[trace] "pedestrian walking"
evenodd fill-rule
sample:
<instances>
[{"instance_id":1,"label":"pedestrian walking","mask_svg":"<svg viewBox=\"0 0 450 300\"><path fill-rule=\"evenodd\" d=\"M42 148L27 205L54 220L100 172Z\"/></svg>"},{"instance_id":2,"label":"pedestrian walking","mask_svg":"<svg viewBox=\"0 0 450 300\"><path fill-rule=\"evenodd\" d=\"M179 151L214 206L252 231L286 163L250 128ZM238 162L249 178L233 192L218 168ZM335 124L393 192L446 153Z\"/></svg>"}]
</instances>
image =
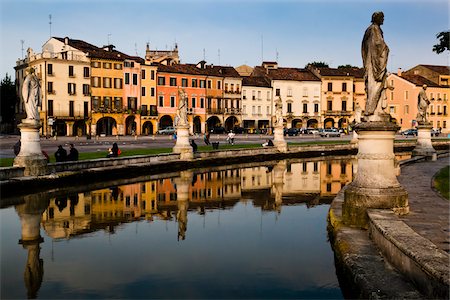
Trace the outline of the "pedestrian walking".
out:
<instances>
[{"instance_id":1,"label":"pedestrian walking","mask_svg":"<svg viewBox=\"0 0 450 300\"><path fill-rule=\"evenodd\" d=\"M207 130L204 135L204 141L206 145L210 145L210 134Z\"/></svg>"}]
</instances>

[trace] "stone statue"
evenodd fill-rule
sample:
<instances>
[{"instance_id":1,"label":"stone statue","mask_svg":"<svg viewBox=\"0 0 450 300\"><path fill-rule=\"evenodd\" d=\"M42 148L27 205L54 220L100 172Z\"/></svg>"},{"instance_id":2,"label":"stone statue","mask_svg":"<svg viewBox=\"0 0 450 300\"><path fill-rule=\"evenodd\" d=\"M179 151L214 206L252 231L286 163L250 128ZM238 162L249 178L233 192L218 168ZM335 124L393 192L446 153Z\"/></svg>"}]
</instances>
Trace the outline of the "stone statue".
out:
<instances>
[{"instance_id":1,"label":"stone statue","mask_svg":"<svg viewBox=\"0 0 450 300\"><path fill-rule=\"evenodd\" d=\"M430 101L427 97L426 92L427 86L428 85L424 84L422 89L419 93L418 98L418 110L417 119L418 123L423 124L428 122L428 115L427 110L430 103Z\"/></svg>"},{"instance_id":2,"label":"stone statue","mask_svg":"<svg viewBox=\"0 0 450 300\"><path fill-rule=\"evenodd\" d=\"M365 81L365 86L367 97L366 105L364 115L369 116L380 113L387 105L385 100L386 96L385 91L387 87L386 77L387 79L387 69L386 71L389 49L384 40L382 31L380 27L384 21L384 16L383 12L375 12L372 16L372 23L366 30L362 42L362 56L365 73L364 75Z\"/></svg>"},{"instance_id":3,"label":"stone statue","mask_svg":"<svg viewBox=\"0 0 450 300\"><path fill-rule=\"evenodd\" d=\"M282 114L282 102L281 97L277 97L279 98L275 100L275 116L276 118L275 122L275 126L283 126L283 122L284 122Z\"/></svg>"},{"instance_id":4,"label":"stone statue","mask_svg":"<svg viewBox=\"0 0 450 300\"><path fill-rule=\"evenodd\" d=\"M40 120L38 108L41 104L41 89L39 79L36 75L34 68L30 68L28 75L25 78L22 88L22 95L27 116L27 120L34 120L38 121Z\"/></svg>"},{"instance_id":5,"label":"stone statue","mask_svg":"<svg viewBox=\"0 0 450 300\"><path fill-rule=\"evenodd\" d=\"M188 124L187 115L187 95L183 88L178 92L179 94L179 106L177 110L177 114L178 120L177 125L186 125Z\"/></svg>"},{"instance_id":6,"label":"stone statue","mask_svg":"<svg viewBox=\"0 0 450 300\"><path fill-rule=\"evenodd\" d=\"M354 117L355 115L355 123L357 124L361 123L362 109L359 104L358 102L355 107L355 112Z\"/></svg>"}]
</instances>

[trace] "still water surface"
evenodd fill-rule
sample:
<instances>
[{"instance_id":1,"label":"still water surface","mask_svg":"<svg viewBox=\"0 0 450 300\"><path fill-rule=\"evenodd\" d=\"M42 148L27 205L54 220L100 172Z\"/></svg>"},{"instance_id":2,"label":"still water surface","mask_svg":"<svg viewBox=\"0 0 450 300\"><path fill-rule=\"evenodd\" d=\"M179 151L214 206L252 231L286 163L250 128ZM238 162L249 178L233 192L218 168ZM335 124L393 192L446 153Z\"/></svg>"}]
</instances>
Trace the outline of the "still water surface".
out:
<instances>
[{"instance_id":1,"label":"still water surface","mask_svg":"<svg viewBox=\"0 0 450 300\"><path fill-rule=\"evenodd\" d=\"M0 210L1 230L1 299L35 297L43 299L54 298L298 298L340 299L342 295L336 275L333 253L327 238L326 221L329 205L334 195L353 178L352 157L339 160L302 160L273 162L247 168L231 167L205 171L184 171L175 176L94 190L90 190L53 197L50 193L39 196L39 200L25 198L25 203ZM22 239L30 239L35 241L19 243ZM39 234L33 239L33 230Z\"/></svg>"}]
</instances>

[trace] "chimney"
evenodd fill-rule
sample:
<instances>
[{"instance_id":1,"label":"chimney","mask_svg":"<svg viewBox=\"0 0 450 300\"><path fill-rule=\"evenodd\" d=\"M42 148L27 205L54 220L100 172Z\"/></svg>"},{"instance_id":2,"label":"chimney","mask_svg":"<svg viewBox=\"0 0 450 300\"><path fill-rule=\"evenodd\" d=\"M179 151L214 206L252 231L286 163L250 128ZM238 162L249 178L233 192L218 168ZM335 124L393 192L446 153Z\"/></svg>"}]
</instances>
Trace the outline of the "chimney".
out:
<instances>
[{"instance_id":1,"label":"chimney","mask_svg":"<svg viewBox=\"0 0 450 300\"><path fill-rule=\"evenodd\" d=\"M64 44L67 45L68 45L69 41L69 39L70 38L66 37L64 39Z\"/></svg>"},{"instance_id":2,"label":"chimney","mask_svg":"<svg viewBox=\"0 0 450 300\"><path fill-rule=\"evenodd\" d=\"M397 74L398 76L402 76L402 69L400 68L398 68Z\"/></svg>"}]
</instances>

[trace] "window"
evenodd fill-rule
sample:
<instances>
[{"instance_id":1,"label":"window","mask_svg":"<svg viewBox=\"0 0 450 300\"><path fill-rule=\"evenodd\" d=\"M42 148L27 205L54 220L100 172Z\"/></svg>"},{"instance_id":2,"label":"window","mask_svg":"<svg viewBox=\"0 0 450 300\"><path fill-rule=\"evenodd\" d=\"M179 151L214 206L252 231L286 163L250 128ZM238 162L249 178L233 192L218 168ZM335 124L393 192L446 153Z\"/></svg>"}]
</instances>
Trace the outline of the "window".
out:
<instances>
[{"instance_id":1,"label":"window","mask_svg":"<svg viewBox=\"0 0 450 300\"><path fill-rule=\"evenodd\" d=\"M200 88L205 88L206 86L206 81L204 80L200 80Z\"/></svg>"},{"instance_id":2,"label":"window","mask_svg":"<svg viewBox=\"0 0 450 300\"><path fill-rule=\"evenodd\" d=\"M191 100L192 104L192 107L195 108L196 106L196 98L192 98Z\"/></svg>"},{"instance_id":3,"label":"window","mask_svg":"<svg viewBox=\"0 0 450 300\"><path fill-rule=\"evenodd\" d=\"M208 80L207 84L208 84L207 88L210 89L212 88L212 81L210 80Z\"/></svg>"},{"instance_id":4,"label":"window","mask_svg":"<svg viewBox=\"0 0 450 300\"><path fill-rule=\"evenodd\" d=\"M445 104L443 107L443 115L446 116L447 114L447 107Z\"/></svg>"},{"instance_id":5,"label":"window","mask_svg":"<svg viewBox=\"0 0 450 300\"><path fill-rule=\"evenodd\" d=\"M114 63L114 69L118 70L122 70L122 64L118 63Z\"/></svg>"},{"instance_id":6,"label":"window","mask_svg":"<svg viewBox=\"0 0 450 300\"><path fill-rule=\"evenodd\" d=\"M343 112L347 111L347 101L346 100L342 100L342 111L345 111Z\"/></svg>"},{"instance_id":7,"label":"window","mask_svg":"<svg viewBox=\"0 0 450 300\"><path fill-rule=\"evenodd\" d=\"M55 93L53 89L53 82L48 82L47 84L47 88L48 94L53 94Z\"/></svg>"},{"instance_id":8,"label":"window","mask_svg":"<svg viewBox=\"0 0 450 300\"><path fill-rule=\"evenodd\" d=\"M307 103L303 103L303 113L307 113L308 111L308 107Z\"/></svg>"},{"instance_id":9,"label":"window","mask_svg":"<svg viewBox=\"0 0 450 300\"><path fill-rule=\"evenodd\" d=\"M83 74L84 78L89 78L90 74L90 72L89 67L84 67L83 70Z\"/></svg>"},{"instance_id":10,"label":"window","mask_svg":"<svg viewBox=\"0 0 450 300\"><path fill-rule=\"evenodd\" d=\"M258 108L258 115L261 115L261 106L256 107Z\"/></svg>"},{"instance_id":11,"label":"window","mask_svg":"<svg viewBox=\"0 0 450 300\"><path fill-rule=\"evenodd\" d=\"M308 96L308 89L309 88L305 87L303 89L303 96L306 97Z\"/></svg>"},{"instance_id":12,"label":"window","mask_svg":"<svg viewBox=\"0 0 450 300\"><path fill-rule=\"evenodd\" d=\"M404 96L406 97L404 99L405 101L408 100L408 91L405 91Z\"/></svg>"},{"instance_id":13,"label":"window","mask_svg":"<svg viewBox=\"0 0 450 300\"><path fill-rule=\"evenodd\" d=\"M112 78L104 77L103 80L103 87L106 88L112 88Z\"/></svg>"},{"instance_id":14,"label":"window","mask_svg":"<svg viewBox=\"0 0 450 300\"><path fill-rule=\"evenodd\" d=\"M347 91L347 83L343 82L345 83L342 83L342 91L345 92Z\"/></svg>"},{"instance_id":15,"label":"window","mask_svg":"<svg viewBox=\"0 0 450 300\"><path fill-rule=\"evenodd\" d=\"M313 172L318 172L318 163L316 162L314 162L313 167Z\"/></svg>"},{"instance_id":16,"label":"window","mask_svg":"<svg viewBox=\"0 0 450 300\"><path fill-rule=\"evenodd\" d=\"M141 87L141 96L146 96L146 91L145 87Z\"/></svg>"},{"instance_id":17,"label":"window","mask_svg":"<svg viewBox=\"0 0 450 300\"><path fill-rule=\"evenodd\" d=\"M69 115L70 117L74 117L74 101L69 101Z\"/></svg>"},{"instance_id":18,"label":"window","mask_svg":"<svg viewBox=\"0 0 450 300\"><path fill-rule=\"evenodd\" d=\"M266 100L270 100L270 91L267 91Z\"/></svg>"},{"instance_id":19,"label":"window","mask_svg":"<svg viewBox=\"0 0 450 300\"><path fill-rule=\"evenodd\" d=\"M327 91L331 92L333 90L333 86L332 82L329 82L327 85Z\"/></svg>"},{"instance_id":20,"label":"window","mask_svg":"<svg viewBox=\"0 0 450 300\"><path fill-rule=\"evenodd\" d=\"M170 99L170 107L175 107L175 96L171 96Z\"/></svg>"},{"instance_id":21,"label":"window","mask_svg":"<svg viewBox=\"0 0 450 300\"><path fill-rule=\"evenodd\" d=\"M446 124L447 125L446 121L447 122L448 121L444 120L443 123L443 128L447 128Z\"/></svg>"},{"instance_id":22,"label":"window","mask_svg":"<svg viewBox=\"0 0 450 300\"><path fill-rule=\"evenodd\" d=\"M394 100L394 92L391 91L390 94L390 100Z\"/></svg>"},{"instance_id":23,"label":"window","mask_svg":"<svg viewBox=\"0 0 450 300\"><path fill-rule=\"evenodd\" d=\"M53 75L53 66L52 64L48 64L47 67L47 74L49 75Z\"/></svg>"},{"instance_id":24,"label":"window","mask_svg":"<svg viewBox=\"0 0 450 300\"><path fill-rule=\"evenodd\" d=\"M409 114L409 107L410 106L406 105L404 107L404 112L405 114Z\"/></svg>"},{"instance_id":25,"label":"window","mask_svg":"<svg viewBox=\"0 0 450 300\"><path fill-rule=\"evenodd\" d=\"M327 109L328 111L332 111L332 102L333 101L329 100L327 102Z\"/></svg>"},{"instance_id":26,"label":"window","mask_svg":"<svg viewBox=\"0 0 450 300\"><path fill-rule=\"evenodd\" d=\"M287 103L287 113L292 113L292 103Z\"/></svg>"},{"instance_id":27,"label":"window","mask_svg":"<svg viewBox=\"0 0 450 300\"><path fill-rule=\"evenodd\" d=\"M162 76L158 76L158 85L164 86L165 84L165 77Z\"/></svg>"},{"instance_id":28,"label":"window","mask_svg":"<svg viewBox=\"0 0 450 300\"><path fill-rule=\"evenodd\" d=\"M329 175L332 175L332 164L331 163L327 163L327 173L325 174Z\"/></svg>"},{"instance_id":29,"label":"window","mask_svg":"<svg viewBox=\"0 0 450 300\"><path fill-rule=\"evenodd\" d=\"M221 83L221 81L218 81L217 84L217 89L221 89L222 88Z\"/></svg>"},{"instance_id":30,"label":"window","mask_svg":"<svg viewBox=\"0 0 450 300\"><path fill-rule=\"evenodd\" d=\"M226 83L225 82L224 87L225 92L228 92L228 83Z\"/></svg>"},{"instance_id":31,"label":"window","mask_svg":"<svg viewBox=\"0 0 450 300\"><path fill-rule=\"evenodd\" d=\"M115 97L114 100L114 108L117 109L121 109L123 105L122 104L122 97Z\"/></svg>"},{"instance_id":32,"label":"window","mask_svg":"<svg viewBox=\"0 0 450 300\"><path fill-rule=\"evenodd\" d=\"M48 100L48 116L52 116L54 115L53 110L53 100Z\"/></svg>"},{"instance_id":33,"label":"window","mask_svg":"<svg viewBox=\"0 0 450 300\"><path fill-rule=\"evenodd\" d=\"M318 113L319 111L319 105L320 104L316 103L314 105L314 113Z\"/></svg>"},{"instance_id":34,"label":"window","mask_svg":"<svg viewBox=\"0 0 450 300\"><path fill-rule=\"evenodd\" d=\"M103 64L103 68L106 69L111 69L111 63L107 62L106 62L104 63Z\"/></svg>"},{"instance_id":35,"label":"window","mask_svg":"<svg viewBox=\"0 0 450 300\"><path fill-rule=\"evenodd\" d=\"M200 107L203 108L204 108L204 98L200 98Z\"/></svg>"},{"instance_id":36,"label":"window","mask_svg":"<svg viewBox=\"0 0 450 300\"><path fill-rule=\"evenodd\" d=\"M142 80L146 79L146 75L145 70L141 70L141 79L144 79Z\"/></svg>"},{"instance_id":37,"label":"window","mask_svg":"<svg viewBox=\"0 0 450 300\"><path fill-rule=\"evenodd\" d=\"M88 96L90 93L90 88L88 84L83 84L83 95Z\"/></svg>"},{"instance_id":38,"label":"window","mask_svg":"<svg viewBox=\"0 0 450 300\"><path fill-rule=\"evenodd\" d=\"M133 74L133 85L137 85L138 83L138 74Z\"/></svg>"},{"instance_id":39,"label":"window","mask_svg":"<svg viewBox=\"0 0 450 300\"><path fill-rule=\"evenodd\" d=\"M288 88L287 92L287 96L292 96L292 88Z\"/></svg>"},{"instance_id":40,"label":"window","mask_svg":"<svg viewBox=\"0 0 450 300\"><path fill-rule=\"evenodd\" d=\"M122 89L123 81L123 79L121 78L114 78L114 88L117 89Z\"/></svg>"},{"instance_id":41,"label":"window","mask_svg":"<svg viewBox=\"0 0 450 300\"><path fill-rule=\"evenodd\" d=\"M140 112L144 115L147 115L148 110L148 106L146 105L141 105L141 111L143 112ZM144 186L145 188L145 185Z\"/></svg>"},{"instance_id":42,"label":"window","mask_svg":"<svg viewBox=\"0 0 450 300\"><path fill-rule=\"evenodd\" d=\"M182 87L187 87L188 85L188 80L186 78L182 78L182 82L180 83L182 83Z\"/></svg>"},{"instance_id":43,"label":"window","mask_svg":"<svg viewBox=\"0 0 450 300\"><path fill-rule=\"evenodd\" d=\"M155 71L153 70L151 70L151 80L154 80L155 78Z\"/></svg>"},{"instance_id":44,"label":"window","mask_svg":"<svg viewBox=\"0 0 450 300\"><path fill-rule=\"evenodd\" d=\"M177 86L177 78L171 77L170 78L170 86Z\"/></svg>"},{"instance_id":45,"label":"window","mask_svg":"<svg viewBox=\"0 0 450 300\"><path fill-rule=\"evenodd\" d=\"M103 106L106 108L111 108L112 104L111 99L111 97L104 97Z\"/></svg>"},{"instance_id":46,"label":"window","mask_svg":"<svg viewBox=\"0 0 450 300\"><path fill-rule=\"evenodd\" d=\"M100 97L95 96L93 97L92 98L92 103L93 109L98 109L100 105Z\"/></svg>"},{"instance_id":47,"label":"window","mask_svg":"<svg viewBox=\"0 0 450 300\"><path fill-rule=\"evenodd\" d=\"M164 96L160 96L158 97L159 103L157 104L161 107L165 106L164 105Z\"/></svg>"},{"instance_id":48,"label":"window","mask_svg":"<svg viewBox=\"0 0 450 300\"><path fill-rule=\"evenodd\" d=\"M91 66L94 68L100 68L100 62L96 61L92 61L94 62L91 62Z\"/></svg>"},{"instance_id":49,"label":"window","mask_svg":"<svg viewBox=\"0 0 450 300\"><path fill-rule=\"evenodd\" d=\"M130 74L129 73L125 73L125 84L130 84Z\"/></svg>"},{"instance_id":50,"label":"window","mask_svg":"<svg viewBox=\"0 0 450 300\"><path fill-rule=\"evenodd\" d=\"M246 90L243 90L243 93L242 93L244 101L246 98Z\"/></svg>"},{"instance_id":51,"label":"window","mask_svg":"<svg viewBox=\"0 0 450 300\"><path fill-rule=\"evenodd\" d=\"M69 71L68 69L69 74L69 77L74 77L74 67L73 66L69 66Z\"/></svg>"},{"instance_id":52,"label":"window","mask_svg":"<svg viewBox=\"0 0 450 300\"><path fill-rule=\"evenodd\" d=\"M270 114L270 107L268 106L266 106L266 115L269 116Z\"/></svg>"},{"instance_id":53,"label":"window","mask_svg":"<svg viewBox=\"0 0 450 300\"><path fill-rule=\"evenodd\" d=\"M252 100L255 100L256 99L255 92L256 94L255 90L252 90Z\"/></svg>"},{"instance_id":54,"label":"window","mask_svg":"<svg viewBox=\"0 0 450 300\"><path fill-rule=\"evenodd\" d=\"M236 84L236 93L239 93L240 91L240 85L238 84Z\"/></svg>"},{"instance_id":55,"label":"window","mask_svg":"<svg viewBox=\"0 0 450 300\"><path fill-rule=\"evenodd\" d=\"M280 89L276 89L276 96L280 96Z\"/></svg>"},{"instance_id":56,"label":"window","mask_svg":"<svg viewBox=\"0 0 450 300\"><path fill-rule=\"evenodd\" d=\"M261 97L261 91L258 91L258 100L259 100L263 99Z\"/></svg>"},{"instance_id":57,"label":"window","mask_svg":"<svg viewBox=\"0 0 450 300\"><path fill-rule=\"evenodd\" d=\"M76 84L74 83L68 83L68 94L71 95L75 95L76 93Z\"/></svg>"},{"instance_id":58,"label":"window","mask_svg":"<svg viewBox=\"0 0 450 300\"><path fill-rule=\"evenodd\" d=\"M197 79L192 79L191 82L191 86L193 87L197 87Z\"/></svg>"},{"instance_id":59,"label":"window","mask_svg":"<svg viewBox=\"0 0 450 300\"><path fill-rule=\"evenodd\" d=\"M88 118L89 114L89 103L90 102L86 101L84 103L84 112L83 114L84 118Z\"/></svg>"},{"instance_id":60,"label":"window","mask_svg":"<svg viewBox=\"0 0 450 300\"><path fill-rule=\"evenodd\" d=\"M307 172L307 163L303 162L302 165L302 172Z\"/></svg>"},{"instance_id":61,"label":"window","mask_svg":"<svg viewBox=\"0 0 450 300\"><path fill-rule=\"evenodd\" d=\"M150 92L151 92L150 95L152 97L156 96L155 95L155 88L153 87L151 87Z\"/></svg>"}]
</instances>

